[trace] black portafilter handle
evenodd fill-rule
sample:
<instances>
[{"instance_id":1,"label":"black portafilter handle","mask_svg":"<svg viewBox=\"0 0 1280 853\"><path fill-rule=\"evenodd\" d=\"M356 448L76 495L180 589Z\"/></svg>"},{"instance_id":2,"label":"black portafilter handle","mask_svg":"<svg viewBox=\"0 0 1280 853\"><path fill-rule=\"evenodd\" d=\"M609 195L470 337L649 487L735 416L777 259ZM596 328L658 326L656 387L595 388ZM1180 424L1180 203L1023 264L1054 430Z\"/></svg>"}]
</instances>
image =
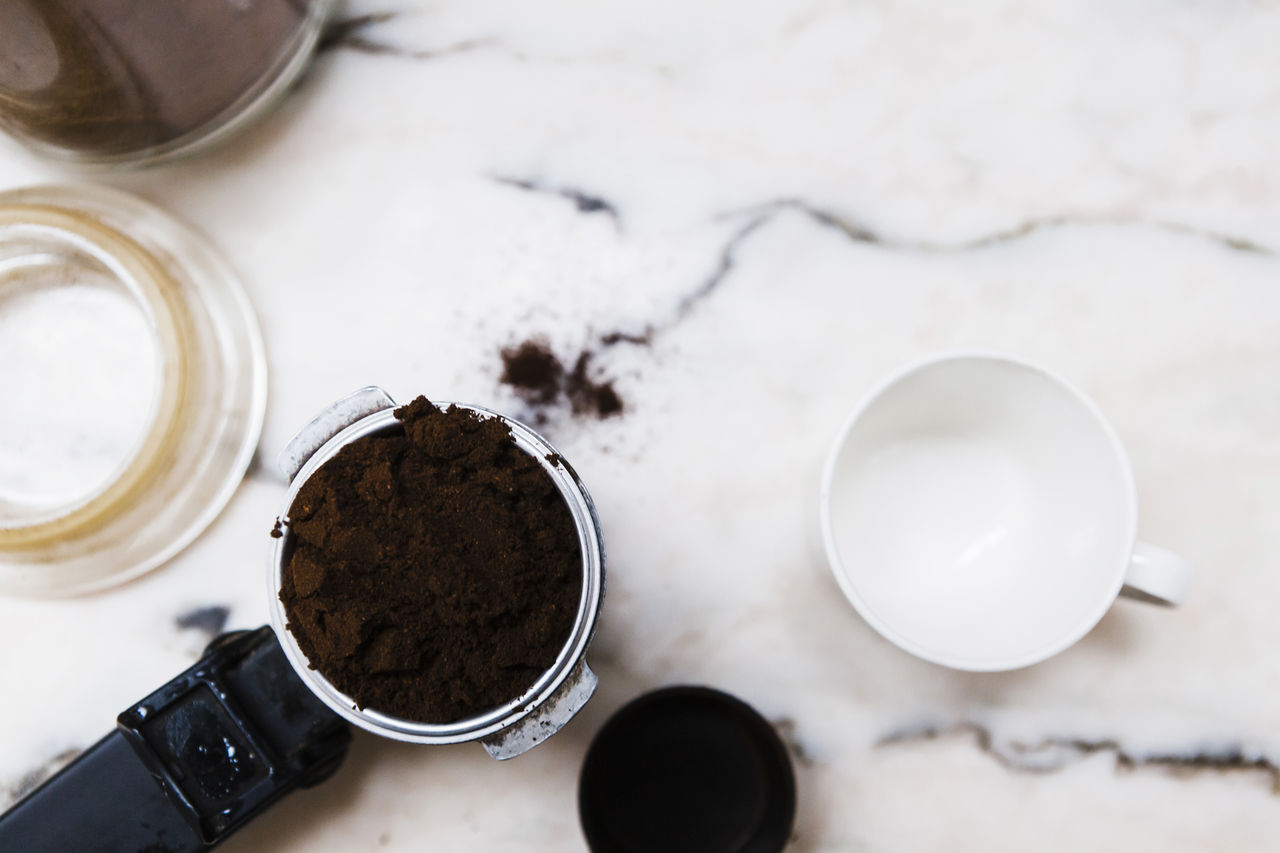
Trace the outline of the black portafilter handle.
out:
<instances>
[{"instance_id":1,"label":"black portafilter handle","mask_svg":"<svg viewBox=\"0 0 1280 853\"><path fill-rule=\"evenodd\" d=\"M288 792L323 781L341 765L351 738L347 723L325 706L294 673L269 626L225 634L215 639L196 664L118 716L117 727L71 763L0 816L0 852L49 853L84 851L183 853L212 848Z\"/></svg>"}]
</instances>

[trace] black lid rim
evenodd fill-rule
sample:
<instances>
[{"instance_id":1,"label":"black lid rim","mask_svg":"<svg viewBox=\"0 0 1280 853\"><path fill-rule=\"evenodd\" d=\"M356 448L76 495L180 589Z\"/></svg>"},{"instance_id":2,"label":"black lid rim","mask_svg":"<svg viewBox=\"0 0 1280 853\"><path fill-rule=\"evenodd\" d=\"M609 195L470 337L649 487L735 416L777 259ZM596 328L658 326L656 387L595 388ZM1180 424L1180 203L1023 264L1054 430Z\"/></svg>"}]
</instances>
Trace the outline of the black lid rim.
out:
<instances>
[{"instance_id":1,"label":"black lid rim","mask_svg":"<svg viewBox=\"0 0 1280 853\"><path fill-rule=\"evenodd\" d=\"M713 687L698 685L674 685L647 692L631 700L610 717L593 738L587 752L579 782L578 803L581 826L589 848L594 853L628 853L638 848L617 837L600 813L588 789L588 782L600 771L592 764L601 760L600 752L619 731L638 724L655 713L671 713L699 706L703 712L713 710L725 724L739 726L765 766L762 783L768 788L768 799L759 824L742 844L702 853L775 853L783 848L791 837L796 811L796 786L793 765L787 748L772 725L754 708L735 696Z\"/></svg>"}]
</instances>

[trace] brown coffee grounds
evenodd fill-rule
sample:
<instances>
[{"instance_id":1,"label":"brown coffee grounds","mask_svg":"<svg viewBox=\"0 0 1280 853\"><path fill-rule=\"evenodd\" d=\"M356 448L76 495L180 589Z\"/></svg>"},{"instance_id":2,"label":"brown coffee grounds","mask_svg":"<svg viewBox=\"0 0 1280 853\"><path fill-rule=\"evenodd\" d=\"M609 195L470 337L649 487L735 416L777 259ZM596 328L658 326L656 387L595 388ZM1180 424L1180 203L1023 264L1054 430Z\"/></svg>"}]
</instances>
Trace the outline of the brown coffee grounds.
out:
<instances>
[{"instance_id":1,"label":"brown coffee grounds","mask_svg":"<svg viewBox=\"0 0 1280 853\"><path fill-rule=\"evenodd\" d=\"M504 348L501 352L504 368L500 381L512 387L524 402L534 406L554 404L562 391L565 372L562 364L546 343L538 340L528 340L516 346Z\"/></svg>"},{"instance_id":2,"label":"brown coffee grounds","mask_svg":"<svg viewBox=\"0 0 1280 853\"><path fill-rule=\"evenodd\" d=\"M590 364L593 357L591 353L583 352L579 355L572 372L568 374L565 384L566 392L571 404L572 410L575 414L593 414L601 419L623 412L623 403L611 382L598 382L591 379L589 373Z\"/></svg>"},{"instance_id":3,"label":"brown coffee grounds","mask_svg":"<svg viewBox=\"0 0 1280 853\"><path fill-rule=\"evenodd\" d=\"M624 404L611 381L592 379L590 368L594 353L584 350L578 355L572 371L566 371L563 364L542 339L532 339L500 350L504 368L500 381L512 387L524 402L542 414L546 408L558 405L561 399L566 399L574 415L604 418L620 414L624 411Z\"/></svg>"},{"instance_id":4,"label":"brown coffee grounds","mask_svg":"<svg viewBox=\"0 0 1280 853\"><path fill-rule=\"evenodd\" d=\"M573 629L581 592L581 552L574 522L556 485L534 458L517 448L506 424L453 406L442 412L421 396L395 412L404 429L365 437L343 448L306 481L291 506L287 523L292 539L280 590L290 629L310 664L361 707L420 722L447 723L474 716L519 697L552 665Z\"/></svg>"}]
</instances>

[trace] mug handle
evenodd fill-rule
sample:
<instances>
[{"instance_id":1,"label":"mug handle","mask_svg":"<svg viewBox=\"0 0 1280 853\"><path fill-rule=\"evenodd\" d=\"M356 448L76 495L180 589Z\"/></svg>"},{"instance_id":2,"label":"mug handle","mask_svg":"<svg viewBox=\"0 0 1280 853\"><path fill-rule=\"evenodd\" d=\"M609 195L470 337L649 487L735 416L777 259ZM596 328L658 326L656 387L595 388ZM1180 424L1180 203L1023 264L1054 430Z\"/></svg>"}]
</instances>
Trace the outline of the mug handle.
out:
<instances>
[{"instance_id":1,"label":"mug handle","mask_svg":"<svg viewBox=\"0 0 1280 853\"><path fill-rule=\"evenodd\" d=\"M1191 577L1191 566L1185 559L1168 550L1138 541L1133 550L1120 594L1126 597L1155 604L1170 606L1180 604L1185 600Z\"/></svg>"}]
</instances>

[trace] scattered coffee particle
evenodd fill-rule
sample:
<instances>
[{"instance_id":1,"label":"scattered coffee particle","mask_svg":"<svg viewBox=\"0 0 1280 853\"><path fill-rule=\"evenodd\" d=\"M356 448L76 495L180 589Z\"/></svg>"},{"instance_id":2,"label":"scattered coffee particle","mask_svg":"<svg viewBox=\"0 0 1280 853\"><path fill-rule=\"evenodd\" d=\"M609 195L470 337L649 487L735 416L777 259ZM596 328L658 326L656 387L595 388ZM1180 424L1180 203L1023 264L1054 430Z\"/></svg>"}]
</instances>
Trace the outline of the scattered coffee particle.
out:
<instances>
[{"instance_id":1,"label":"scattered coffee particle","mask_svg":"<svg viewBox=\"0 0 1280 853\"><path fill-rule=\"evenodd\" d=\"M601 419L621 414L625 407L611 380L597 380L592 377L590 367L595 354L585 349L578 355L572 371L566 371L562 362L543 339L530 339L517 345L501 349L504 368L500 381L513 388L524 402L534 408L539 416L545 419L545 410L567 399L572 415L593 417Z\"/></svg>"},{"instance_id":2,"label":"scattered coffee particle","mask_svg":"<svg viewBox=\"0 0 1280 853\"><path fill-rule=\"evenodd\" d=\"M269 535L275 539L283 538L283 530L282 521L277 517Z\"/></svg>"},{"instance_id":3,"label":"scattered coffee particle","mask_svg":"<svg viewBox=\"0 0 1280 853\"><path fill-rule=\"evenodd\" d=\"M539 340L528 340L516 346L504 348L501 352L504 367L500 382L512 387L524 402L534 406L554 403L560 394L564 378L564 368L559 360L550 349L546 342Z\"/></svg>"},{"instance_id":4,"label":"scattered coffee particle","mask_svg":"<svg viewBox=\"0 0 1280 853\"><path fill-rule=\"evenodd\" d=\"M625 343L641 346L649 346L657 330L652 326L647 326L642 333L634 333L619 331L608 332L600 337L600 343L606 347L610 347Z\"/></svg>"},{"instance_id":5,"label":"scattered coffee particle","mask_svg":"<svg viewBox=\"0 0 1280 853\"><path fill-rule=\"evenodd\" d=\"M593 380L588 372L593 355L584 351L579 355L572 372L566 377L565 388L574 414L592 414L600 418L607 417L622 413L623 403L610 381L598 382Z\"/></svg>"},{"instance_id":6,"label":"scattered coffee particle","mask_svg":"<svg viewBox=\"0 0 1280 853\"><path fill-rule=\"evenodd\" d=\"M520 696L552 665L572 631L581 592L581 553L576 528L562 495L536 459L517 447L505 423L453 406L443 412L422 396L395 411L402 428L366 437L344 447L303 484L289 511L291 541L280 592L292 634L311 665L362 707L420 722L449 723L480 714Z\"/></svg>"}]
</instances>

